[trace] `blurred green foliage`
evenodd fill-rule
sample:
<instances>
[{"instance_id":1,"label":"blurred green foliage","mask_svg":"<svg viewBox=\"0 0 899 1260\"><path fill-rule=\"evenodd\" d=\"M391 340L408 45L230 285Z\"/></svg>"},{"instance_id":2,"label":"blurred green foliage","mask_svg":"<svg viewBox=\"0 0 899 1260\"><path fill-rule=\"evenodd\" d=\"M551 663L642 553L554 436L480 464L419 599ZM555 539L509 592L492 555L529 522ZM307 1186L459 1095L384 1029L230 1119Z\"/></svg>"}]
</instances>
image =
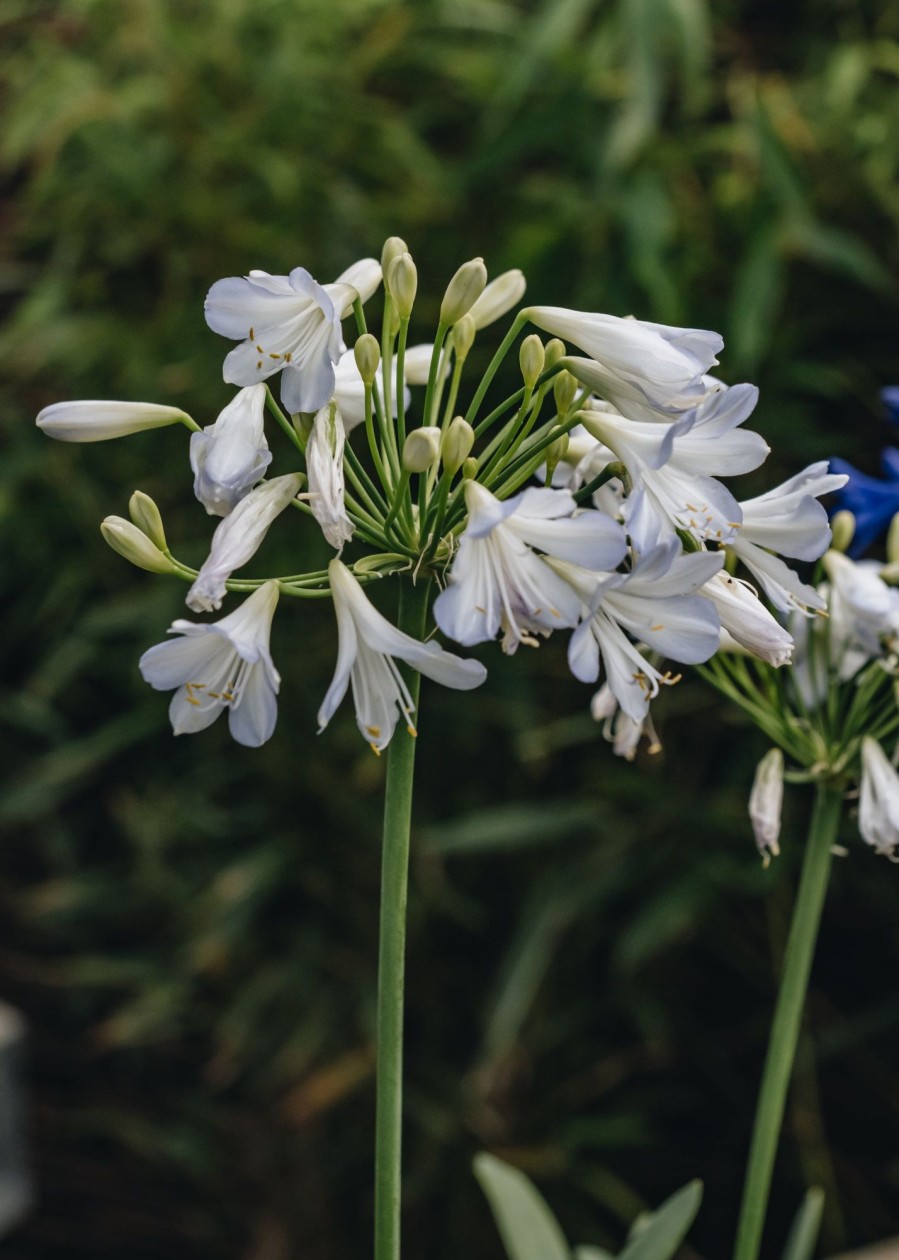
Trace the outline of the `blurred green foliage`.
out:
<instances>
[{"instance_id":1,"label":"blurred green foliage","mask_svg":"<svg viewBox=\"0 0 899 1260\"><path fill-rule=\"evenodd\" d=\"M183 591L129 568L102 545L96 525L138 486L155 497L184 556L202 556L210 525L190 496L183 435L166 431L96 448L55 447L33 430L33 413L61 397L127 397L180 405L208 424L230 395L219 374L224 345L203 326L201 297L219 276L307 265L323 281L399 232L417 256L426 318L459 261L482 253L492 273L520 265L535 299L722 329L728 342L721 371L763 385L757 424L776 448L765 481L836 451L870 468L887 440L876 389L898 378L894 276L899 250L899 5L834 1L781 6L702 0L7 0L0 15L2 383L3 788L0 792L0 977L33 1024L34 1141L43 1195L41 1212L3 1251L14 1260L51 1256L343 1260L368 1248L380 767L345 714L315 741L314 714L333 665L330 609L293 607L277 619L274 652L284 678L280 731L259 754L235 748L221 728L185 742L170 739L163 698L143 687L134 662L178 613ZM571 1235L616 1251L633 1216L695 1175L707 1183L693 1246L717 1256L729 1247L768 1012L807 802L798 792L788 807L783 856L767 874L757 866L743 809L760 739L693 683L675 689L660 706L666 756L623 766L600 741L557 643L523 659L492 661L487 687L470 697L424 688L409 956L408 1251L444 1260L498 1257L499 1243L469 1172L472 1151L489 1146L535 1175ZM899 1230L896 881L850 835L851 860L838 864L810 1005L809 1033L779 1169L772 1226L782 1240L807 1183L826 1187L825 1251Z\"/></svg>"}]
</instances>

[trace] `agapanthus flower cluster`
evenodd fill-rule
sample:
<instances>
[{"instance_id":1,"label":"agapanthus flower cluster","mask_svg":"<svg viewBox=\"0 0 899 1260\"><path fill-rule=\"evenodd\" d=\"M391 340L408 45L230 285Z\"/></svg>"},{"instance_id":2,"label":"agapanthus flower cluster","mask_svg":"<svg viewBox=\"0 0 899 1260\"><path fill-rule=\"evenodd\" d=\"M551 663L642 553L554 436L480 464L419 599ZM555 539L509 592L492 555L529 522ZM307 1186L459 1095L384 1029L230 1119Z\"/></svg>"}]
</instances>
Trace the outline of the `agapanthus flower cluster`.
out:
<instances>
[{"instance_id":1,"label":"agapanthus flower cluster","mask_svg":"<svg viewBox=\"0 0 899 1260\"><path fill-rule=\"evenodd\" d=\"M88 442L173 424L187 427L194 494L215 524L205 561L196 571L173 556L157 506L140 491L131 498L129 518L109 517L101 526L108 543L135 564L188 582L187 605L196 614L216 613L227 600L244 599L217 621L175 620L168 640L144 652L139 667L152 688L174 691L169 713L175 733L199 732L227 709L231 733L240 744L258 746L274 733L279 680L268 640L273 617L290 600L331 598L336 622L336 668L317 715L321 731L350 689L361 735L377 753L387 747L400 721L414 735L416 714L402 663L446 686L466 691L484 682L486 666L440 646L435 631L467 649L497 640L506 654L563 635L573 676L594 688L592 709L618 753L632 758L642 736L658 745L649 707L662 688L677 683L683 665L700 665L735 648L776 672L822 623L826 597L791 566L816 560L830 545L830 526L819 498L845 482L817 463L763 495L742 499L729 480L760 468L769 451L763 437L745 427L758 399L753 384L726 385L713 374L723 343L718 333L545 305L520 308L526 279L514 270L490 280L481 258L461 265L446 287L435 332L411 344L418 271L403 241L391 237L378 260L364 258L324 285L301 266L282 276L258 270L214 282L204 305L209 328L236 343L224 359L224 378L236 391L215 420L202 426L178 408L148 403L86 402L56 404L42 411L37 423L50 437ZM257 579L244 573L269 530L318 529L335 554L325 570ZM431 589L433 629L418 637L396 626L370 602L366 589L392 578ZM481 378L467 379L471 347L489 326L509 316L511 325ZM508 398L494 397L508 355L517 355L517 379ZM880 622L868 637L853 629L853 651L882 643ZM377 336L368 330L377 305Z\"/></svg>"}]
</instances>

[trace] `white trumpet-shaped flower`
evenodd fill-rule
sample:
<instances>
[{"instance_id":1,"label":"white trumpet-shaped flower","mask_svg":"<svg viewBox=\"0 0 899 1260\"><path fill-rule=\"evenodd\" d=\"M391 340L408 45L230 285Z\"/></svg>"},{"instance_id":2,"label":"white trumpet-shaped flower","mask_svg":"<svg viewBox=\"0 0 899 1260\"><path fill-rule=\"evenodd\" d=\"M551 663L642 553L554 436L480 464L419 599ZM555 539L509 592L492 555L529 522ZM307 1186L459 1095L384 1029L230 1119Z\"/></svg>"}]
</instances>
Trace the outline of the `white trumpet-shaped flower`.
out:
<instances>
[{"instance_id":1,"label":"white trumpet-shaped flower","mask_svg":"<svg viewBox=\"0 0 899 1260\"><path fill-rule=\"evenodd\" d=\"M168 712L175 734L196 733L211 725L223 710L228 709L230 733L239 744L256 748L271 738L277 719L276 697L281 681L270 654L269 643L271 625L279 595L277 582L268 582L259 587L238 609L215 623L202 625L179 619L172 624L169 633L181 636L150 648L140 657L139 667L144 680L158 691L176 689Z\"/></svg>"},{"instance_id":2,"label":"white trumpet-shaped flower","mask_svg":"<svg viewBox=\"0 0 899 1260\"><path fill-rule=\"evenodd\" d=\"M206 612L219 608L225 593L227 580L232 572L247 563L257 551L273 521L297 495L302 481L300 474L289 474L262 483L249 493L216 528L209 553L189 591L186 602L193 611Z\"/></svg>"},{"instance_id":3,"label":"white trumpet-shaped flower","mask_svg":"<svg viewBox=\"0 0 899 1260\"><path fill-rule=\"evenodd\" d=\"M777 667L790 663L794 647L792 635L778 623L761 602L753 588L747 583L720 571L702 589L702 594L713 603L718 613L722 627L741 648Z\"/></svg>"},{"instance_id":4,"label":"white trumpet-shaped flower","mask_svg":"<svg viewBox=\"0 0 899 1260\"><path fill-rule=\"evenodd\" d=\"M214 423L191 435L190 446L190 462L195 475L194 493L210 515L226 516L263 476L272 458L264 432L264 411L266 388L262 383L240 390L233 400L224 408Z\"/></svg>"},{"instance_id":5,"label":"white trumpet-shaped flower","mask_svg":"<svg viewBox=\"0 0 899 1260\"><path fill-rule=\"evenodd\" d=\"M246 277L229 277L213 283L205 302L206 321L215 332L242 342L225 357L224 380L247 387L282 371L281 398L288 412L317 412L332 396L335 383L335 365L344 349L341 333L341 319L350 311L355 300L369 296L380 281L380 265L374 260L363 260L349 268L335 283L322 286L303 268L296 268L287 276L274 276L256 269Z\"/></svg>"},{"instance_id":6,"label":"white trumpet-shaped flower","mask_svg":"<svg viewBox=\"0 0 899 1260\"><path fill-rule=\"evenodd\" d=\"M580 613L580 599L569 583L559 576L532 548L538 548L549 555L597 572L616 568L627 548L621 527L602 513L590 510L577 513L574 499L567 491L533 488L502 502L473 479L464 483L469 519L450 573L448 587L435 599L434 616L438 625L450 638L467 645L494 639L502 628L504 652L513 653L520 642L535 644L534 633L548 635L553 629L576 626Z\"/></svg>"},{"instance_id":7,"label":"white trumpet-shaped flower","mask_svg":"<svg viewBox=\"0 0 899 1260\"><path fill-rule=\"evenodd\" d=\"M899 775L878 742L867 735L862 741L861 751L862 769L859 809L859 829L863 839L879 853L898 861L897 850L899 846Z\"/></svg>"},{"instance_id":8,"label":"white trumpet-shaped flower","mask_svg":"<svg viewBox=\"0 0 899 1260\"><path fill-rule=\"evenodd\" d=\"M311 509L328 543L339 551L352 538L355 528L347 514L345 503L344 452L346 437L342 413L333 400L316 414L306 448L306 458L308 478L308 498Z\"/></svg>"},{"instance_id":9,"label":"white trumpet-shaped flower","mask_svg":"<svg viewBox=\"0 0 899 1260\"><path fill-rule=\"evenodd\" d=\"M723 339L715 332L666 326L639 320L551 307L532 307L525 311L530 320L542 329L573 344L590 356L592 362L583 365L590 373L590 380L579 374L579 379L627 415L629 403L647 403L661 411L679 412L695 404L706 392L702 377L717 361L716 356L723 346Z\"/></svg>"},{"instance_id":10,"label":"white trumpet-shaped flower","mask_svg":"<svg viewBox=\"0 0 899 1260\"><path fill-rule=\"evenodd\" d=\"M173 407L150 403L107 400L78 400L52 404L40 411L36 419L37 426L48 436L60 441L84 443L107 440L129 435L136 432L187 422L191 419L185 412Z\"/></svg>"},{"instance_id":11,"label":"white trumpet-shaped flower","mask_svg":"<svg viewBox=\"0 0 899 1260\"><path fill-rule=\"evenodd\" d=\"M787 613L797 610L811 615L825 610L825 600L815 588L803 582L795 572L778 557L785 556L806 561L817 560L830 544L831 532L826 511L817 498L841 488L849 478L843 474L828 474L828 463L824 461L812 465L774 489L741 504L742 526L729 545L759 582L776 608Z\"/></svg>"},{"instance_id":12,"label":"white trumpet-shaped flower","mask_svg":"<svg viewBox=\"0 0 899 1260\"><path fill-rule=\"evenodd\" d=\"M486 669L480 662L460 658L446 651L435 642L422 643L395 627L370 603L358 581L341 561L334 559L329 566L329 576L338 628L338 653L335 673L318 713L319 731L325 728L351 686L359 730L375 752L379 753L388 745L401 714L410 733L415 735L413 702L407 686L396 664L398 659L440 684L459 690L470 690L481 684L486 676Z\"/></svg>"},{"instance_id":13,"label":"white trumpet-shaped flower","mask_svg":"<svg viewBox=\"0 0 899 1260\"><path fill-rule=\"evenodd\" d=\"M596 682L602 662L610 689L624 712L638 724L645 720L651 698L658 694L660 686L674 681L670 674L663 674L646 659L637 642L678 663L695 664L706 661L716 652L719 642L719 620L710 602L694 593L720 569L724 558L718 553L699 552L683 555L675 542L640 558L630 573L597 576L574 567L553 562L553 567L570 581L586 607L586 615L571 637L568 654L569 666L579 681Z\"/></svg>"}]
</instances>

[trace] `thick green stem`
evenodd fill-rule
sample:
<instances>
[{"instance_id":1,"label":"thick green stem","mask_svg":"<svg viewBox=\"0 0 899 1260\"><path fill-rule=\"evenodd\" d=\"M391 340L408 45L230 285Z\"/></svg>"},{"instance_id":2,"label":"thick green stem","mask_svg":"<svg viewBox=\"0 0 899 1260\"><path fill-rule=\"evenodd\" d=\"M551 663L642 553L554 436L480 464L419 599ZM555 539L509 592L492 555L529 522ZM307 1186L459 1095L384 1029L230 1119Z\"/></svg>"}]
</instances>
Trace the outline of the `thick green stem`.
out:
<instances>
[{"instance_id":1,"label":"thick green stem","mask_svg":"<svg viewBox=\"0 0 899 1260\"><path fill-rule=\"evenodd\" d=\"M757 1260L766 1213L777 1146L798 1039L813 956L828 883L832 847L837 837L842 807L842 794L832 787L819 783L786 951L781 981L757 1107L733 1260Z\"/></svg>"},{"instance_id":2,"label":"thick green stem","mask_svg":"<svg viewBox=\"0 0 899 1260\"><path fill-rule=\"evenodd\" d=\"M400 1237L404 959L410 828L416 739L401 728L393 735L388 752L383 836L377 1027L377 1084L374 1260L400 1260ZM424 634L429 582L420 581L417 586L404 577L400 584L398 628L420 640ZM406 678L413 703L417 706L420 676L410 672Z\"/></svg>"}]
</instances>

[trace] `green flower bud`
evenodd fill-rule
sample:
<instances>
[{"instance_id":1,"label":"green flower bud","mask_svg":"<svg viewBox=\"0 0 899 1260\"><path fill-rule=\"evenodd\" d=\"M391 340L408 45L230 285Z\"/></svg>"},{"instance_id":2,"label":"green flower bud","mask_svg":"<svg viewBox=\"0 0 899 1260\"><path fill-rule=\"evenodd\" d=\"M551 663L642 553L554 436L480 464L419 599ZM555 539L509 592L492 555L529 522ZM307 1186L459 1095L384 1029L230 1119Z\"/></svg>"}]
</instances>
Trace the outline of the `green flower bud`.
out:
<instances>
[{"instance_id":1,"label":"green flower bud","mask_svg":"<svg viewBox=\"0 0 899 1260\"><path fill-rule=\"evenodd\" d=\"M449 283L441 305L439 319L441 324L445 326L453 325L466 315L486 286L487 272L482 258L476 258L462 265L457 271Z\"/></svg>"},{"instance_id":2,"label":"green flower bud","mask_svg":"<svg viewBox=\"0 0 899 1260\"><path fill-rule=\"evenodd\" d=\"M578 382L572 374L564 370L557 374L553 382L553 391L557 409L559 415L564 416L569 410L576 396L578 388Z\"/></svg>"},{"instance_id":3,"label":"green flower bud","mask_svg":"<svg viewBox=\"0 0 899 1260\"><path fill-rule=\"evenodd\" d=\"M457 359L461 362L466 359L474 341L477 329L474 320L470 314L462 317L453 328L452 337Z\"/></svg>"},{"instance_id":4,"label":"green flower bud","mask_svg":"<svg viewBox=\"0 0 899 1260\"><path fill-rule=\"evenodd\" d=\"M519 353L519 360L522 376L527 389L532 390L544 369L545 363L545 352L543 344L538 334L531 334L522 341Z\"/></svg>"},{"instance_id":5,"label":"green flower bud","mask_svg":"<svg viewBox=\"0 0 899 1260\"><path fill-rule=\"evenodd\" d=\"M488 284L471 309L470 313L478 330L492 323L507 313L520 301L524 294L526 287L525 277L520 270L516 269L503 273Z\"/></svg>"},{"instance_id":6,"label":"green flower bud","mask_svg":"<svg viewBox=\"0 0 899 1260\"><path fill-rule=\"evenodd\" d=\"M165 549L167 545L161 515L157 506L153 500L143 492L135 491L129 501L129 514L135 526L159 548Z\"/></svg>"},{"instance_id":7,"label":"green flower bud","mask_svg":"<svg viewBox=\"0 0 899 1260\"><path fill-rule=\"evenodd\" d=\"M151 572L168 574L177 573L177 569L170 559L132 522L116 516L109 516L102 522L100 528L104 539L111 548L137 567Z\"/></svg>"},{"instance_id":8,"label":"green flower bud","mask_svg":"<svg viewBox=\"0 0 899 1260\"><path fill-rule=\"evenodd\" d=\"M457 416L452 421L444 433L441 445L441 456L445 470L451 475L455 475L466 460L470 453L474 443L475 435L473 428L463 417Z\"/></svg>"},{"instance_id":9,"label":"green flower bud","mask_svg":"<svg viewBox=\"0 0 899 1260\"><path fill-rule=\"evenodd\" d=\"M357 340L354 346L354 355L356 364L363 382L369 385L373 383L376 378L380 362L380 348L376 337L370 333L364 333Z\"/></svg>"},{"instance_id":10,"label":"green flower bud","mask_svg":"<svg viewBox=\"0 0 899 1260\"><path fill-rule=\"evenodd\" d=\"M412 431L408 435L404 443L402 461L404 469L411 473L422 473L432 466L439 457L441 442L441 429L435 426L425 426Z\"/></svg>"},{"instance_id":11,"label":"green flower bud","mask_svg":"<svg viewBox=\"0 0 899 1260\"><path fill-rule=\"evenodd\" d=\"M558 465L566 457L569 446L569 437L567 433L562 435L546 448L546 474L547 484L551 483L552 477Z\"/></svg>"},{"instance_id":12,"label":"green flower bud","mask_svg":"<svg viewBox=\"0 0 899 1260\"><path fill-rule=\"evenodd\" d=\"M544 370L547 370L556 364L559 360L565 356L567 352L564 342L557 338L553 338L546 344L545 351L545 363Z\"/></svg>"},{"instance_id":13,"label":"green flower bud","mask_svg":"<svg viewBox=\"0 0 899 1260\"><path fill-rule=\"evenodd\" d=\"M856 521L854 515L849 510L842 510L834 514L831 520L832 539L831 549L844 553L848 550L854 536L856 527ZM890 532L890 537L894 535L895 517ZM899 542L899 535L895 541Z\"/></svg>"},{"instance_id":14,"label":"green flower bud","mask_svg":"<svg viewBox=\"0 0 899 1260\"><path fill-rule=\"evenodd\" d=\"M388 275L391 263L400 255L409 251L405 241L398 236L388 237L383 246L381 256L381 266L386 290L390 293Z\"/></svg>"},{"instance_id":15,"label":"green flower bud","mask_svg":"<svg viewBox=\"0 0 899 1260\"><path fill-rule=\"evenodd\" d=\"M478 469L478 460L475 456L470 456L463 461L462 470L463 479L470 480L476 477Z\"/></svg>"},{"instance_id":16,"label":"green flower bud","mask_svg":"<svg viewBox=\"0 0 899 1260\"><path fill-rule=\"evenodd\" d=\"M411 313L417 290L417 269L409 252L404 252L393 259L389 268L387 286L394 299L399 317L406 319Z\"/></svg>"}]
</instances>

